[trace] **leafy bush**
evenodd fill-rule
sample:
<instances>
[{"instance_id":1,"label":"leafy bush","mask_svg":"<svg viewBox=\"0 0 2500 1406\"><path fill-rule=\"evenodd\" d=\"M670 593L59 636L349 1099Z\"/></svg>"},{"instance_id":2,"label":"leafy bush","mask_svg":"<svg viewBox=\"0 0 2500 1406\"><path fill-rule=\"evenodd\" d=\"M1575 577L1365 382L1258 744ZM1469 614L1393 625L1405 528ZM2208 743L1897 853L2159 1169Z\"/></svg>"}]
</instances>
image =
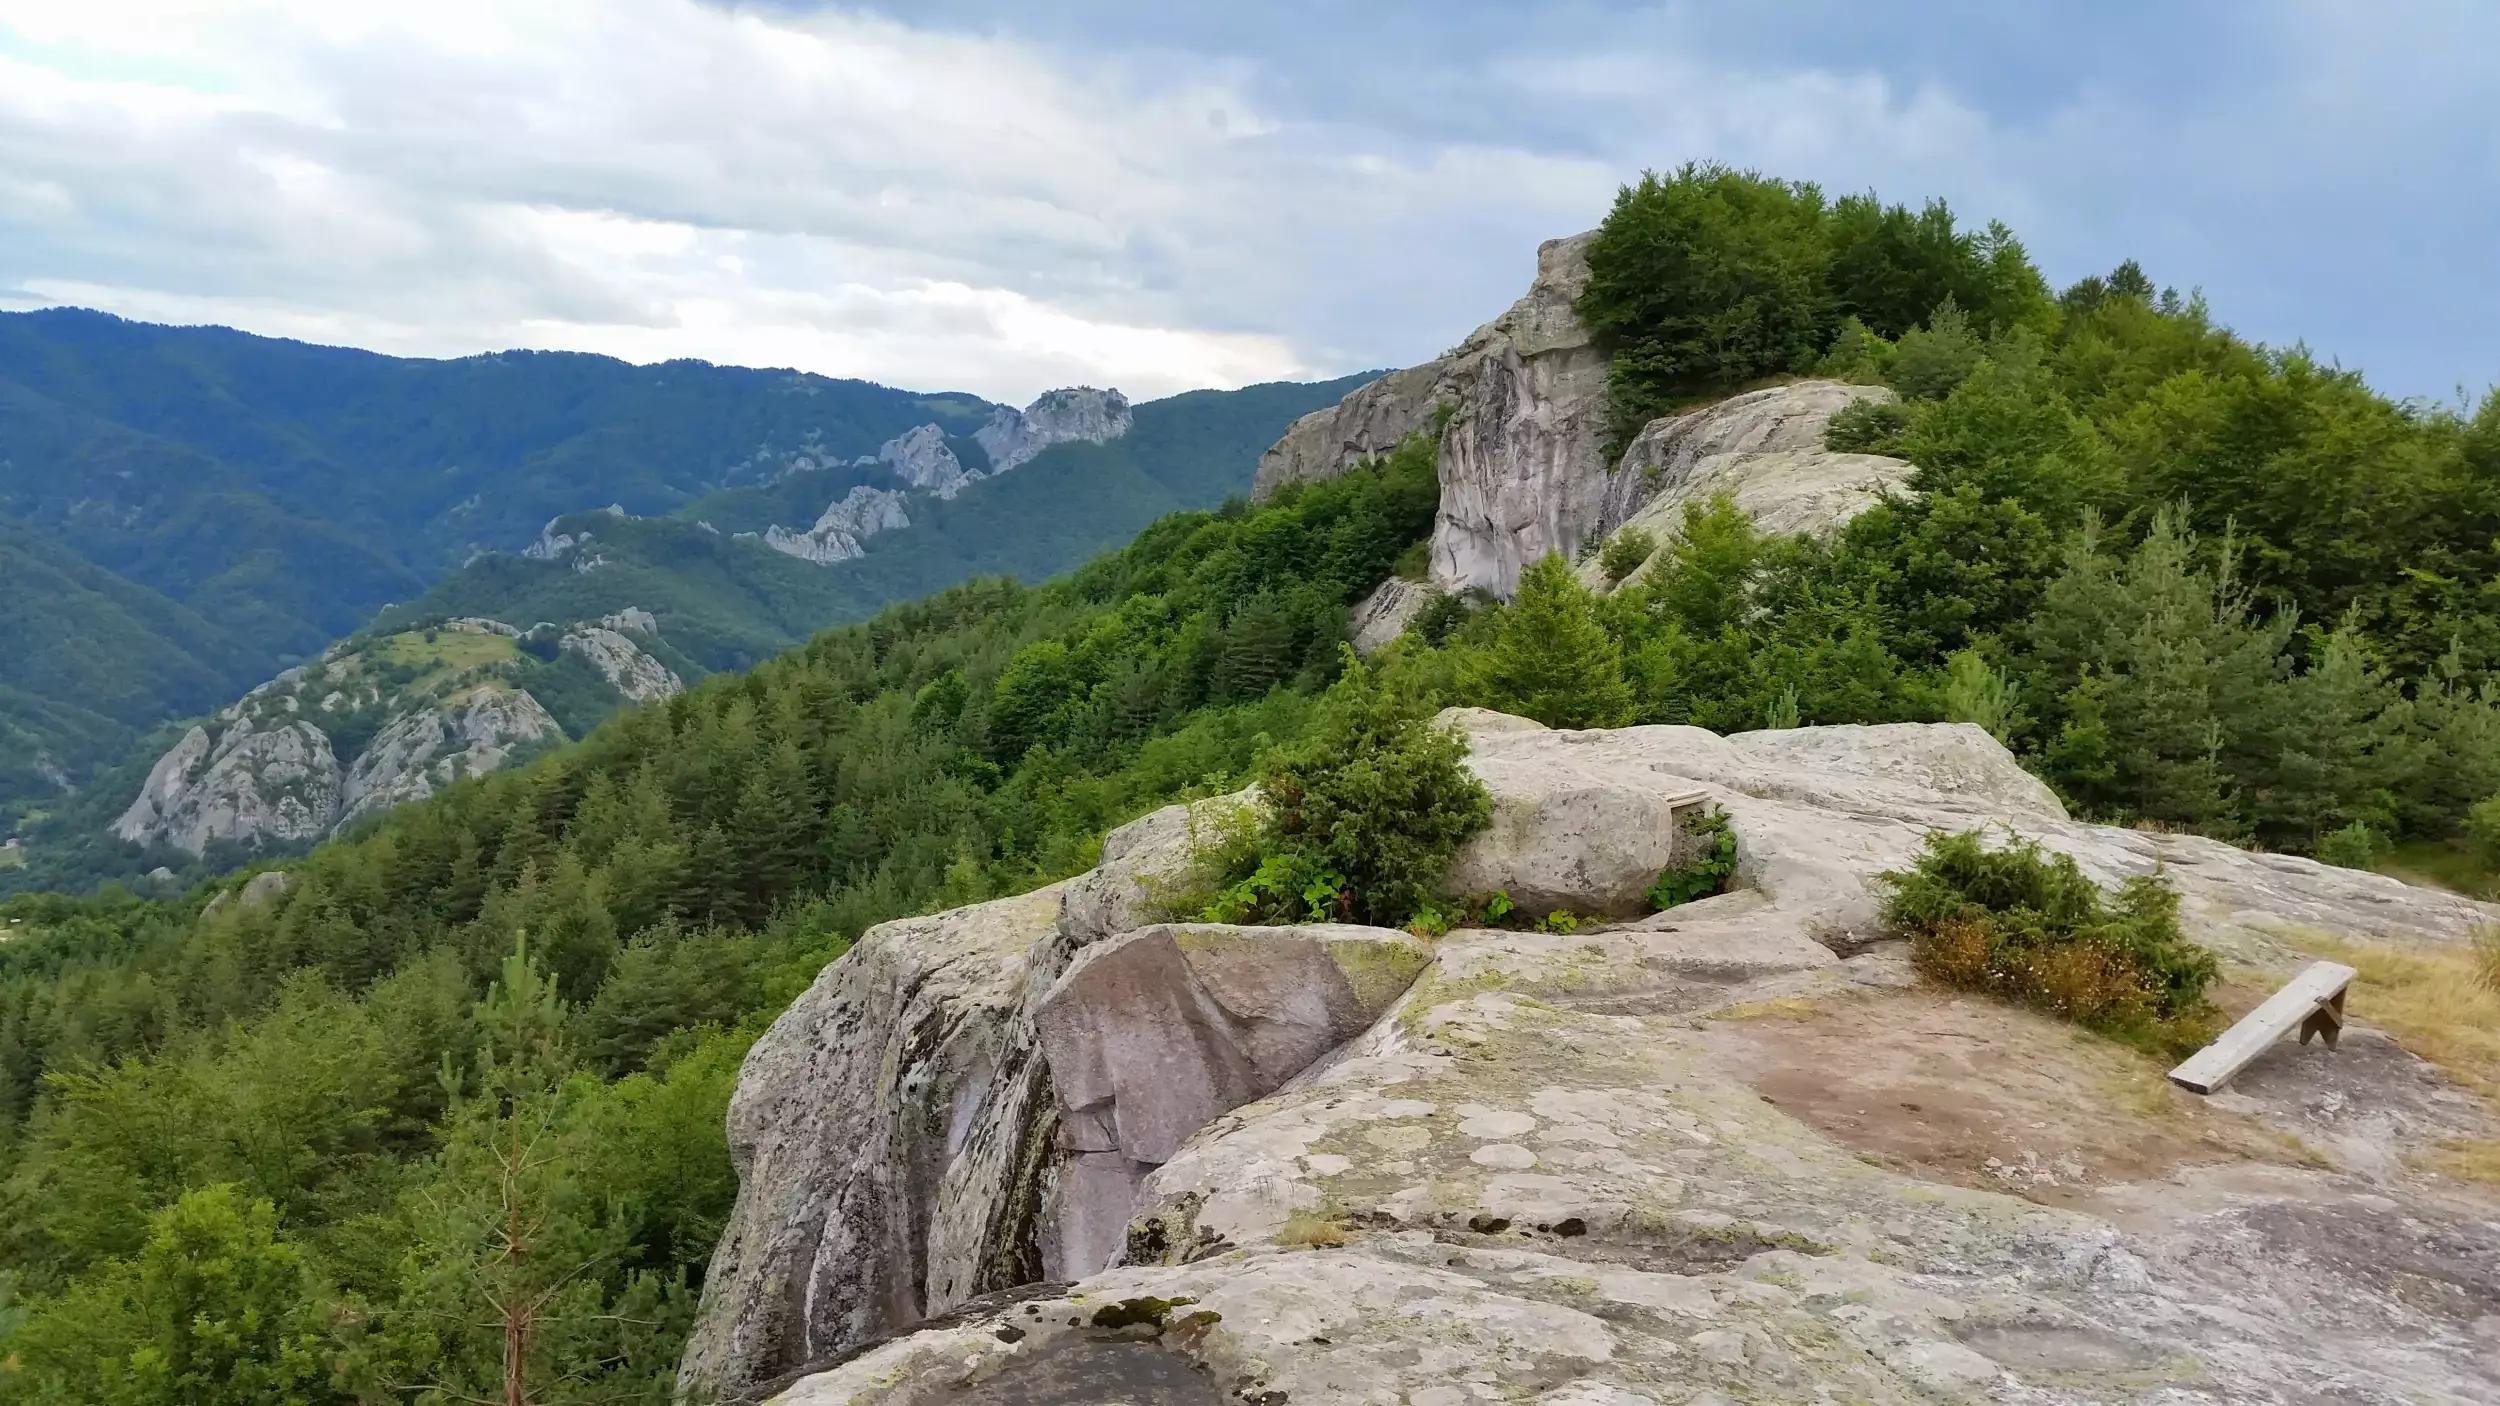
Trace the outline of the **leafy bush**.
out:
<instances>
[{"instance_id":1,"label":"leafy bush","mask_svg":"<svg viewBox=\"0 0 2500 1406\"><path fill-rule=\"evenodd\" d=\"M2165 1052L2184 1052L2205 1044L2217 1022L2204 993L2219 973L2215 957L2180 933L2176 892L2156 877L2130 878L2112 898L2092 883L2069 856L2046 854L2035 841L2019 839L1991 850L1980 831L1930 835L1913 867L1880 876L1889 893L1882 914L1887 927L1912 941L1916 966L1947 985L1986 992L2041 1008L2130 1043Z\"/></svg>"},{"instance_id":2,"label":"leafy bush","mask_svg":"<svg viewBox=\"0 0 2500 1406\"><path fill-rule=\"evenodd\" d=\"M1656 551L1659 544L1653 535L1639 528L1627 527L1620 530L1605 542L1600 558L1600 566L1609 583L1620 583L1643 565Z\"/></svg>"},{"instance_id":3,"label":"leafy bush","mask_svg":"<svg viewBox=\"0 0 2500 1406\"><path fill-rule=\"evenodd\" d=\"M2324 836L2316 845L2315 857L2323 863L2351 869L2368 870L2389 853L2391 846L2385 836L2365 822L2355 821Z\"/></svg>"},{"instance_id":4,"label":"leafy bush","mask_svg":"<svg viewBox=\"0 0 2500 1406\"><path fill-rule=\"evenodd\" d=\"M1427 911L1461 843L1491 820L1491 798L1464 764L1467 742L1457 731L1432 728L1412 704L1381 685L1347 649L1344 676L1331 688L1309 737L1273 752L1262 769L1262 816L1255 846L1256 867L1236 878L1201 914L1204 920L1240 922L1349 921L1399 926Z\"/></svg>"},{"instance_id":5,"label":"leafy bush","mask_svg":"<svg viewBox=\"0 0 2500 1406\"><path fill-rule=\"evenodd\" d=\"M1738 864L1736 840L1725 813L1712 808L1689 812L1679 820L1683 842L1683 859L1663 871L1646 893L1653 907L1662 910L1725 892Z\"/></svg>"}]
</instances>

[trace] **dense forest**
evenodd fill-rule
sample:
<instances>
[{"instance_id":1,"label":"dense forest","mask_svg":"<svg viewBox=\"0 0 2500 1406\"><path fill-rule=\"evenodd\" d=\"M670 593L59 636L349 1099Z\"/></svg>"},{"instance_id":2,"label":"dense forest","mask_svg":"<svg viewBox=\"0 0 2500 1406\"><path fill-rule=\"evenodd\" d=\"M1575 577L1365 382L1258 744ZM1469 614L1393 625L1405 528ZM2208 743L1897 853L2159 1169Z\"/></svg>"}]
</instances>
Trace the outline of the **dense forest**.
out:
<instances>
[{"instance_id":1,"label":"dense forest","mask_svg":"<svg viewBox=\"0 0 2500 1406\"><path fill-rule=\"evenodd\" d=\"M1970 720L1991 729L2083 812L2362 862L2407 842L2470 865L2477 836L2500 845L2500 409L2395 405L2304 352L2250 346L2129 264L2055 295L2002 228L1962 231L1943 207L1826 200L1814 188L1704 167L1646 179L1623 192L1594 249L1585 316L1613 353L1624 424L1773 376L1813 372L1884 382L1902 393L1834 423L1835 443L1898 454L1919 465L1914 488L1824 541L1764 537L1726 503L1696 507L1671 542L1618 537L1593 564L1619 584L1602 595L1550 558L1507 604L1449 598L1403 644L1349 673L1344 609L1395 569L1415 570L1437 485L1426 438L1342 479L1166 519L1053 584L960 586L819 638L743 676L718 676L515 772L468 783L291 865L285 890L251 899L21 898L0 906L0 1391L36 1402L452 1402L497 1397L507 1317L525 1311L536 1326L515 1364L542 1404L661 1400L732 1184L721 1118L740 1053L769 1018L870 922L1016 890L1081 869L1106 827L1161 802L1261 775L1293 778L1296 822L1328 832L1309 800L1348 789L1322 772L1348 738L1401 738L1394 750L1447 773L1448 751L1382 722L1455 701L1519 710L1559 725L1689 722L1720 729L1898 719ZM1412 875L1366 876L1355 837L1309 829L1295 896L1315 908L1430 927Z\"/></svg>"}]
</instances>

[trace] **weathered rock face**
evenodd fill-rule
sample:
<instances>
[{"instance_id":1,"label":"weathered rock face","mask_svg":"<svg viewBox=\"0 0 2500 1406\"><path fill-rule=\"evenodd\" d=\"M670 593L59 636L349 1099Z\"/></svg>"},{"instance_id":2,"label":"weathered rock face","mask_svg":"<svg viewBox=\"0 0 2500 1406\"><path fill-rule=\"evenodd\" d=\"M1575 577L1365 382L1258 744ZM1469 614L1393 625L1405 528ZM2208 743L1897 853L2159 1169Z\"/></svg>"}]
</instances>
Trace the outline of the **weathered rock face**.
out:
<instances>
[{"instance_id":1,"label":"weathered rock face","mask_svg":"<svg viewBox=\"0 0 2500 1406\"><path fill-rule=\"evenodd\" d=\"M1044 1274L1073 1277L1106 1268L1120 1249L1144 1179L1214 1116L1263 1096L1370 1025L1430 961L1425 945L1401 932L1332 923L1284 930L1198 924L1152 926L1085 950L1046 995L1037 1012L1038 1034L1063 1124L1062 1159L1045 1246Z\"/></svg>"},{"instance_id":2,"label":"weathered rock face","mask_svg":"<svg viewBox=\"0 0 2500 1406\"><path fill-rule=\"evenodd\" d=\"M967 470L946 442L944 432L934 424L919 426L884 443L875 456L909 487L950 499L977 476Z\"/></svg>"},{"instance_id":3,"label":"weathered rock face","mask_svg":"<svg viewBox=\"0 0 2500 1406\"><path fill-rule=\"evenodd\" d=\"M1391 576L1351 611L1348 632L1355 650L1366 657L1385 647L1404 633L1441 592L1426 583Z\"/></svg>"},{"instance_id":4,"label":"weathered rock face","mask_svg":"<svg viewBox=\"0 0 2500 1406\"><path fill-rule=\"evenodd\" d=\"M400 716L384 727L358 756L340 796L332 827L345 827L369 815L431 795L460 778L498 770L519 747L562 737L561 728L532 695L518 689L480 687L467 696Z\"/></svg>"},{"instance_id":5,"label":"weathered rock face","mask_svg":"<svg viewBox=\"0 0 2500 1406\"><path fill-rule=\"evenodd\" d=\"M864 539L881 532L908 526L907 497L903 492L863 485L853 487L843 498L829 505L807 532L794 532L776 525L767 528L762 540L771 549L822 565L852 559L865 555Z\"/></svg>"},{"instance_id":6,"label":"weathered rock face","mask_svg":"<svg viewBox=\"0 0 2500 1406\"><path fill-rule=\"evenodd\" d=\"M1822 444L1830 415L1856 397L1890 398L1889 391L1816 380L1769 388L1648 425L1619 459L1608 461L1607 360L1573 310L1589 279L1586 234L1541 245L1536 276L1526 296L1443 358L1358 387L1334 408L1303 417L1261 459L1253 494L1263 497L1285 484L1333 477L1447 417L1436 448L1441 499L1432 537L1432 583L1444 590L1482 589L1507 598L1525 565L1555 551L1568 557L1637 518L1650 530L1673 529L1685 504L1724 491L1772 531L1820 530L1871 504L1878 489L1905 481L1909 465L1873 456L1832 454Z\"/></svg>"},{"instance_id":7,"label":"weathered rock face","mask_svg":"<svg viewBox=\"0 0 2500 1406\"><path fill-rule=\"evenodd\" d=\"M519 682L529 664L521 649L525 636L586 660L625 703L647 703L681 692L684 683L644 646L658 636L658 621L646 610L629 607L593 623L527 629L483 617L464 617L397 634L351 640L266 681L184 736L155 763L144 787L112 828L115 835L136 844L164 843L198 855L212 840L256 847L307 843L390 807L432 794L455 779L501 768L522 748L563 736L558 723ZM340 756L338 738L352 739Z\"/></svg>"},{"instance_id":8,"label":"weathered rock face","mask_svg":"<svg viewBox=\"0 0 2500 1406\"><path fill-rule=\"evenodd\" d=\"M618 628L602 625L576 627L559 638L559 649L583 656L626 701L639 704L668 698L684 690L682 680ZM647 612L633 610L621 614L651 621ZM648 633L652 627L635 625Z\"/></svg>"},{"instance_id":9,"label":"weathered rock face","mask_svg":"<svg viewBox=\"0 0 2500 1406\"><path fill-rule=\"evenodd\" d=\"M283 721L261 724L247 718L231 723L212 741L205 728L194 726L153 766L140 794L116 821L112 833L134 844L161 843L198 855L214 840L241 843L306 841L324 834L336 813L343 779L327 735L308 722Z\"/></svg>"},{"instance_id":10,"label":"weathered rock face","mask_svg":"<svg viewBox=\"0 0 2500 1406\"><path fill-rule=\"evenodd\" d=\"M1001 406L973 435L990 457L992 475L1008 472L1055 444L1079 441L1101 443L1126 435L1134 421L1128 399L1118 391L1076 386L1046 392L1020 412Z\"/></svg>"},{"instance_id":11,"label":"weathered rock face","mask_svg":"<svg viewBox=\"0 0 2500 1406\"><path fill-rule=\"evenodd\" d=\"M681 1395L739 1400L759 1384L954 1308L977 1295L1042 1278L1054 1267L1064 1158L1058 1105L1039 1051L1038 1012L1060 974L1092 942L1143 925L1192 863L1192 838L1240 803L1230 798L1160 810L1108 835L1102 865L1081 877L1034 894L870 929L750 1050L730 1112L729 1138L741 1193L706 1280L701 1315L680 1372Z\"/></svg>"},{"instance_id":12,"label":"weathered rock face","mask_svg":"<svg viewBox=\"0 0 2500 1406\"><path fill-rule=\"evenodd\" d=\"M2442 1139L2500 1133L2490 1109L2368 1030L2365 991L2341 1051L2284 1044L2253 1065L2237 1094L2206 1102L2169 1088L2141 1057L2038 1015L1923 989L1892 943L1844 960L1823 940L1867 921L1870 876L1909 858L1927 830L1993 823L2073 855L2101 882L2159 870L2177 883L2190 932L2241 962L2282 965L2304 926L2404 943L2452 943L2496 910L2377 877L2198 840L2076 824L1981 731L1962 727L1803 729L1720 738L1677 727L1566 734L1480 713L1459 717L1499 805L1571 788L1533 775L1568 771L1619 787L1590 801L1597 824L1655 825L1661 796L1705 789L1738 833L1747 889L1617 926L1566 934L1462 930L1431 946L1428 967L1378 1020L1265 1095L1181 1133L1204 1084L1143 1078L1176 1000L1205 977L1175 969L1178 928L1101 941L1054 985L1073 993L1104 969L1073 1048L1047 1061L1085 1108L1110 1088L1111 1134L1142 1101L1139 1148L1179 1147L1147 1175L1115 1269L957 1307L948 1319L791 1382L774 1400L820 1406L1145 1401L1672 1403L1720 1400L2463 1401L2500 1397L2500 1198L2412 1159ZM1176 828L1168 819L1124 844L1125 877L1088 876L1101 895L1134 890ZM900 1024L860 1042L862 1071L890 1069ZM1065 887L1061 922L1018 950L1067 943L1081 880ZM1234 955L1267 986L1278 949L1246 940ZM1084 910L1086 929L1133 918L1114 900ZM837 1322L851 1303L816 1297L810 1321ZM860 1076L824 1068L827 1102ZM1197 1013L1167 1030L1211 1030Z\"/></svg>"}]
</instances>

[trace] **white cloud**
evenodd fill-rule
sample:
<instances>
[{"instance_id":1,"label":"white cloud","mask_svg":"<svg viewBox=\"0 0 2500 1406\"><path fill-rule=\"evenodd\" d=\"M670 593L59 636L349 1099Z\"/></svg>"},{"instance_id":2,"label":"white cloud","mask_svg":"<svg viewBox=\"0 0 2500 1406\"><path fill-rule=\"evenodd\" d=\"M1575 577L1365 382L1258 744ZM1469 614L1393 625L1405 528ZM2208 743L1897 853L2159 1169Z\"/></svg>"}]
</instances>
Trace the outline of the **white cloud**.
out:
<instances>
[{"instance_id":1,"label":"white cloud","mask_svg":"<svg viewBox=\"0 0 2500 1406\"><path fill-rule=\"evenodd\" d=\"M2498 310L2480 268L2500 156L2491 125L2462 116L2493 81L2492 45L2460 42L2471 13L2396 5L2361 21L2332 7L2258 6L2224 29L2251 60L2151 103L2125 74L2061 73L2059 89L1993 111L1965 90L1988 53L1960 53L1963 70L1872 53L1801 64L1764 50L1741 62L1685 8L1448 14L1484 42L1423 53L1379 35L1277 32L1264 55L1125 46L1119 24L1072 22L1056 41L919 27L857 12L725 7L688 0L432 0L421 6L333 0L0 0L0 303L55 299L425 354L532 345L773 364L1021 399L1054 383L1107 380L1135 394L1414 361L1447 346L1524 286L1536 240L1594 224L1618 182L1645 167L1709 157L2010 220L2061 279L2141 255L2158 277L2208 285L2224 315L2271 339L2307 333L2367 364L2401 357L2396 387L2418 390L2419 367L2484 346ZM2402 268L2417 249L2461 271L2415 281L2336 276Z\"/></svg>"}]
</instances>

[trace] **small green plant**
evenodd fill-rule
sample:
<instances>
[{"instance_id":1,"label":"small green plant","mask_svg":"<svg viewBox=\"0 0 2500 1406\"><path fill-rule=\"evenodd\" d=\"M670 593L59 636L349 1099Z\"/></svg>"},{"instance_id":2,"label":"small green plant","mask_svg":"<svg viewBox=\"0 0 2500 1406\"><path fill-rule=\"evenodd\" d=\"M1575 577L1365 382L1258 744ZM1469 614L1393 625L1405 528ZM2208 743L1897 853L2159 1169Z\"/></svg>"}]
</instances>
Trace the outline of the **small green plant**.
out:
<instances>
[{"instance_id":1,"label":"small green plant","mask_svg":"<svg viewBox=\"0 0 2500 1406\"><path fill-rule=\"evenodd\" d=\"M1600 556L1601 569L1610 584L1619 584L1649 560L1658 549L1658 541L1653 535L1637 527L1624 527L1606 541Z\"/></svg>"},{"instance_id":2,"label":"small green plant","mask_svg":"<svg viewBox=\"0 0 2500 1406\"><path fill-rule=\"evenodd\" d=\"M1652 906L1662 910L1725 892L1737 868L1737 843L1726 814L1714 808L1692 810L1679 819L1682 859L1662 872L1646 893Z\"/></svg>"},{"instance_id":3,"label":"small green plant","mask_svg":"<svg viewBox=\"0 0 2500 1406\"><path fill-rule=\"evenodd\" d=\"M2128 879L2113 898L2094 885L2069 856L2047 854L2037 842L2019 838L1993 850L1977 831L1930 835L1913 867L1880 876L1889 893L1882 912L1888 928L1911 941L1914 964L1943 983L2033 1005L2119 1039L2170 1056L2204 1045L2220 1022L2205 993L2219 972L2214 955L2186 939L2179 928L2177 893L2156 876Z\"/></svg>"},{"instance_id":4,"label":"small green plant","mask_svg":"<svg viewBox=\"0 0 2500 1406\"><path fill-rule=\"evenodd\" d=\"M1768 730L1784 730L1799 727L1802 721L1799 696L1793 685L1787 685L1765 706L1764 727Z\"/></svg>"},{"instance_id":5,"label":"small green plant","mask_svg":"<svg viewBox=\"0 0 2500 1406\"><path fill-rule=\"evenodd\" d=\"M2020 703L2022 689L2003 669L1992 665L1977 650L1963 649L1948 657L1941 698L1945 721L1973 723L1985 729L2001 743L2008 743L2027 722Z\"/></svg>"},{"instance_id":6,"label":"small green plant","mask_svg":"<svg viewBox=\"0 0 2500 1406\"><path fill-rule=\"evenodd\" d=\"M1530 929L1536 932L1567 935L1576 932L1583 922L1581 917L1567 909L1557 909L1536 920Z\"/></svg>"},{"instance_id":7,"label":"small green plant","mask_svg":"<svg viewBox=\"0 0 2500 1406\"><path fill-rule=\"evenodd\" d=\"M2365 822L2357 821L2322 836L2315 847L2315 856L2322 863L2352 869L2368 870L2387 855L2391 847L2385 837Z\"/></svg>"}]
</instances>

